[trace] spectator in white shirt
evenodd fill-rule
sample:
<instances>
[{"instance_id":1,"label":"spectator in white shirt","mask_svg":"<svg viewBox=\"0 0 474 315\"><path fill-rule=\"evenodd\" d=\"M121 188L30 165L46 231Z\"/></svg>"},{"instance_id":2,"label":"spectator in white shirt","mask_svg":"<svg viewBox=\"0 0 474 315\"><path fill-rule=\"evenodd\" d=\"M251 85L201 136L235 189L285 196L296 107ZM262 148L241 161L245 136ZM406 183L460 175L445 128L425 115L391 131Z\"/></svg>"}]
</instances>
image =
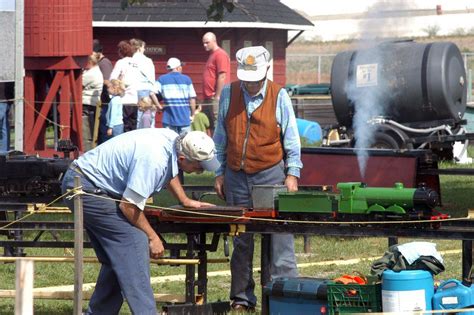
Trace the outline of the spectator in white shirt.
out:
<instances>
[{"instance_id":1,"label":"spectator in white shirt","mask_svg":"<svg viewBox=\"0 0 474 315\"><path fill-rule=\"evenodd\" d=\"M132 47L128 41L121 41L118 45L118 52L120 59L116 62L111 74L110 80L117 79L123 82L125 86L125 93L122 98L123 108L123 113L124 131L126 132L136 129L137 125L137 105L138 101L137 92L137 87L138 69L132 57L133 53Z\"/></svg>"},{"instance_id":2,"label":"spectator in white shirt","mask_svg":"<svg viewBox=\"0 0 474 315\"><path fill-rule=\"evenodd\" d=\"M161 108L161 107L155 93L156 89L155 84L155 67L153 61L148 57L144 55L145 47L145 42L139 39L132 38L130 41L131 46L134 53L132 59L134 63L137 68L137 89L138 101L142 100L143 98L150 97L152 101L155 108ZM137 128L140 128L141 115L144 113L139 110L137 113ZM155 128L155 111L153 111L151 116L152 122L151 128Z\"/></svg>"},{"instance_id":3,"label":"spectator in white shirt","mask_svg":"<svg viewBox=\"0 0 474 315\"><path fill-rule=\"evenodd\" d=\"M82 115L83 122L82 126L83 136L83 150L85 151L89 150L93 147L92 142L93 133L95 122L95 114L97 105L100 101L103 85L103 76L98 65L99 59L97 53L92 53L88 58L88 62L86 68L83 72L82 77L82 95L83 111Z\"/></svg>"}]
</instances>

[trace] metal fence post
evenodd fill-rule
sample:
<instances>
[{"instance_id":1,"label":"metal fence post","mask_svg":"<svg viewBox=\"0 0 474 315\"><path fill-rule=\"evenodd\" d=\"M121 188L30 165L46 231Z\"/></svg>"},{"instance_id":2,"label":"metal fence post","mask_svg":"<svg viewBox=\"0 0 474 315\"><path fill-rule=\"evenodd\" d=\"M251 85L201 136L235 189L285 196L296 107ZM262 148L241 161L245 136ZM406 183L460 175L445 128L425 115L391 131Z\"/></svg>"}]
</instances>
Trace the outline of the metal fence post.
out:
<instances>
[{"instance_id":1,"label":"metal fence post","mask_svg":"<svg viewBox=\"0 0 474 315\"><path fill-rule=\"evenodd\" d=\"M317 83L320 84L321 82L321 55L318 55L318 78Z\"/></svg>"},{"instance_id":2,"label":"metal fence post","mask_svg":"<svg viewBox=\"0 0 474 315\"><path fill-rule=\"evenodd\" d=\"M470 103L472 99L472 69L468 69L468 74L467 97L467 102Z\"/></svg>"}]
</instances>

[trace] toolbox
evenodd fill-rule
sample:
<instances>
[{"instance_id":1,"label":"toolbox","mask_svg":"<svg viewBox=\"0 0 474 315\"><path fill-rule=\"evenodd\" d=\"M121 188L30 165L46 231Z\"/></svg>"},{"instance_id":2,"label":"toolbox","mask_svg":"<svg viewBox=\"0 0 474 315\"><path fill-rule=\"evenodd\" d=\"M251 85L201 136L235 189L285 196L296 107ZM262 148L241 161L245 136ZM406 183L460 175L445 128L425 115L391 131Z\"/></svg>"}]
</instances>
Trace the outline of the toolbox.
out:
<instances>
[{"instance_id":1,"label":"toolbox","mask_svg":"<svg viewBox=\"0 0 474 315\"><path fill-rule=\"evenodd\" d=\"M304 315L309 314L314 315L323 314L327 314L327 286L328 280L322 279L302 277L296 278L277 278L268 283L264 288L263 293L268 296L269 304L269 315Z\"/></svg>"},{"instance_id":2,"label":"toolbox","mask_svg":"<svg viewBox=\"0 0 474 315\"><path fill-rule=\"evenodd\" d=\"M279 192L283 192L287 191L287 187L284 185L254 185L252 189L252 193L253 209L275 209L276 207Z\"/></svg>"}]
</instances>

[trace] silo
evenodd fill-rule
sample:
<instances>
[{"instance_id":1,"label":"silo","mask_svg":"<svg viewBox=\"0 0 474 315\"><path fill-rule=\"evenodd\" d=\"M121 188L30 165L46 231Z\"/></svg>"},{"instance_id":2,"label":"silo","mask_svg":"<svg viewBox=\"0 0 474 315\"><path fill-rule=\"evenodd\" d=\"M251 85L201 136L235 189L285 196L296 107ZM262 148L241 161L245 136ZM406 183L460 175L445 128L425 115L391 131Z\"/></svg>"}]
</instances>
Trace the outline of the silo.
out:
<instances>
[{"instance_id":1,"label":"silo","mask_svg":"<svg viewBox=\"0 0 474 315\"><path fill-rule=\"evenodd\" d=\"M82 87L81 69L86 65L88 55L92 52L92 0L37 0L33 1L25 1L24 27L25 33L24 39L25 53L25 99L24 134L24 152L50 156L57 153L54 146L46 142L46 127L54 125L58 139L69 139L82 150L82 105L81 101Z\"/></svg>"}]
</instances>

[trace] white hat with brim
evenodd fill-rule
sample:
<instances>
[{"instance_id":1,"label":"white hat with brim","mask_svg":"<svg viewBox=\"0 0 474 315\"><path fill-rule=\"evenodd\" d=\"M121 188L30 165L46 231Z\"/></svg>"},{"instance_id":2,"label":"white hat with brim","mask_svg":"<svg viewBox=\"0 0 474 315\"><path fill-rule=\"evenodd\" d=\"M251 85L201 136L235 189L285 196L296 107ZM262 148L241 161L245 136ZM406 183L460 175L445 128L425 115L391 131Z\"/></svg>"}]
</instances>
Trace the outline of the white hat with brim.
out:
<instances>
[{"instance_id":1,"label":"white hat with brim","mask_svg":"<svg viewBox=\"0 0 474 315\"><path fill-rule=\"evenodd\" d=\"M204 170L213 172L217 170L220 166L220 164L215 153L215 145L213 140L205 133L201 131L191 131L186 134L182 139L180 145L180 151L188 160L193 161L198 161Z\"/></svg>"},{"instance_id":2,"label":"white hat with brim","mask_svg":"<svg viewBox=\"0 0 474 315\"><path fill-rule=\"evenodd\" d=\"M265 78L267 73L268 68L270 59L270 54L267 49L262 46L254 46L252 47L246 47L241 49L236 53L236 57L238 65L237 70L237 76L239 80L251 82L256 82L261 80Z\"/></svg>"},{"instance_id":3,"label":"white hat with brim","mask_svg":"<svg viewBox=\"0 0 474 315\"><path fill-rule=\"evenodd\" d=\"M185 64L178 59L179 58L171 57L173 58L169 58L169 60L167 62L167 68L168 70L172 70L179 67L184 65Z\"/></svg>"},{"instance_id":4,"label":"white hat with brim","mask_svg":"<svg viewBox=\"0 0 474 315\"><path fill-rule=\"evenodd\" d=\"M215 154L214 156L211 160L201 161L199 162L203 169L207 171L214 172L220 167L220 163L217 159L217 157Z\"/></svg>"}]
</instances>

